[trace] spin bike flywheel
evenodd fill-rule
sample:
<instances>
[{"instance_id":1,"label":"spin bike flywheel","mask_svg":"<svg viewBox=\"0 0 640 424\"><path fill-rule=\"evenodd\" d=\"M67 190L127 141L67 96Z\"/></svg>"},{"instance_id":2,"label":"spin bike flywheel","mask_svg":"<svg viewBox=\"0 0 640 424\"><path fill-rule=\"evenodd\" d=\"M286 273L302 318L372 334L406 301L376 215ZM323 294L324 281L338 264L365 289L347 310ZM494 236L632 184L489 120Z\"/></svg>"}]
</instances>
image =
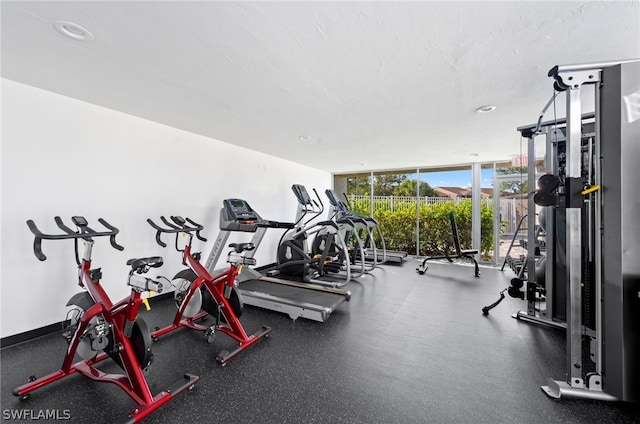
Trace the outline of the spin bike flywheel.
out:
<instances>
[{"instance_id":1,"label":"spin bike flywheel","mask_svg":"<svg viewBox=\"0 0 640 424\"><path fill-rule=\"evenodd\" d=\"M104 351L121 367L123 367L121 358L118 352L114 347L113 331L105 320L102 314L98 314L89 321L89 325L82 336L77 349L77 354L83 359L90 359L95 357L99 352ZM145 368L152 362L152 339L146 322L139 316L135 322L132 329L132 333L129 339L133 347L136 357L141 368ZM73 296L66 305L73 306L75 310L75 315L71 318L70 327L76 327L78 323L85 311L95 304L88 292L81 292ZM72 337L66 337L69 343Z\"/></svg>"},{"instance_id":2,"label":"spin bike flywheel","mask_svg":"<svg viewBox=\"0 0 640 424\"><path fill-rule=\"evenodd\" d=\"M186 317L193 317L202 309L212 316L217 316L217 304L204 284L193 295L183 314ZM192 269L185 269L174 276L172 283L175 288L174 297L177 307L180 307L186 295L186 293L197 276ZM243 309L243 303L237 289L234 286L228 301L234 313L238 318L242 315Z\"/></svg>"},{"instance_id":3,"label":"spin bike flywheel","mask_svg":"<svg viewBox=\"0 0 640 424\"><path fill-rule=\"evenodd\" d=\"M192 283L197 277L191 269L185 269L174 276L172 283L174 287L174 300L177 308L180 308ZM187 318L191 318L197 314L202 308L202 297L201 290L194 292L188 304L184 309L183 316Z\"/></svg>"}]
</instances>

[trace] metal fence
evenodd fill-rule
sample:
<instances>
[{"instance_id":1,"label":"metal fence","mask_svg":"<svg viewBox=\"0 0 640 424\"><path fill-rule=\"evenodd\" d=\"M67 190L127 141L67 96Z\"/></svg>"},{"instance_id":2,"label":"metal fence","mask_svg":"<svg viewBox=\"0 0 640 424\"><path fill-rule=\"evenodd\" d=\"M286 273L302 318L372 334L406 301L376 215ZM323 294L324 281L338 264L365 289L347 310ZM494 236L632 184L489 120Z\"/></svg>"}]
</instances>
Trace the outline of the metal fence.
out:
<instances>
[{"instance_id":1,"label":"metal fence","mask_svg":"<svg viewBox=\"0 0 640 424\"><path fill-rule=\"evenodd\" d=\"M373 196L374 209L383 208L392 211L392 212L399 209L410 209L415 210L416 206L416 198L408 196ZM456 200L446 197L420 197L418 199L419 205L427 205L446 202L455 202ZM365 196L358 196L364 200Z\"/></svg>"},{"instance_id":2,"label":"metal fence","mask_svg":"<svg viewBox=\"0 0 640 424\"><path fill-rule=\"evenodd\" d=\"M373 196L373 200L374 210L381 209L386 209L392 211L392 212L401 209L406 210L408 209L415 210L417 206L416 203L416 197L410 196ZM419 197L417 200L420 206L447 202L454 202L458 203L465 200L471 200L468 198L463 198L453 199L449 197ZM361 205L366 205L367 209L371 207L371 196L363 195L347 195L350 202L356 201ZM489 206L492 204L492 199L482 199L482 202Z\"/></svg>"}]
</instances>

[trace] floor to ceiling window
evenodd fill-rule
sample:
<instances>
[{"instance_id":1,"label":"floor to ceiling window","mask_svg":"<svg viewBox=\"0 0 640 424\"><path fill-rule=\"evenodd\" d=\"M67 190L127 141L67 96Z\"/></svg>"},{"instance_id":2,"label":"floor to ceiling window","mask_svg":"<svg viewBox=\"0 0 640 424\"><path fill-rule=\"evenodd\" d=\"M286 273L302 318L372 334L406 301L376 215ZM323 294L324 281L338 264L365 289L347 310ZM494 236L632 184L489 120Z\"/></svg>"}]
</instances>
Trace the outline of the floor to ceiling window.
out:
<instances>
[{"instance_id":1,"label":"floor to ceiling window","mask_svg":"<svg viewBox=\"0 0 640 424\"><path fill-rule=\"evenodd\" d=\"M515 198L522 195L514 191L519 187L516 182L522 179L520 174L510 175L510 164L499 164L490 163L463 166L334 175L334 187L338 193L345 193L354 212L376 218L381 225L388 249L405 251L412 255L424 256L441 254L452 249L449 211L454 211L463 248L480 250L480 261L498 263L504 256L514 233L513 229L522 213ZM480 199L473 201L474 195Z\"/></svg>"},{"instance_id":2,"label":"floor to ceiling window","mask_svg":"<svg viewBox=\"0 0 640 424\"><path fill-rule=\"evenodd\" d=\"M417 180L415 171L377 172L372 174L373 216L379 223L388 249L393 250L404 251L412 255L417 255L416 237L417 233L417 222L416 215L417 211L416 200Z\"/></svg>"},{"instance_id":3,"label":"floor to ceiling window","mask_svg":"<svg viewBox=\"0 0 640 424\"><path fill-rule=\"evenodd\" d=\"M500 210L499 208L500 220L500 247L498 259L502 260L508 255L517 259L520 255L526 255L526 250L521 242L526 237L528 210L528 204L526 196L528 191L527 174L527 168L523 166L517 166L507 163L496 167L496 182L498 187Z\"/></svg>"},{"instance_id":4,"label":"floor to ceiling window","mask_svg":"<svg viewBox=\"0 0 640 424\"><path fill-rule=\"evenodd\" d=\"M424 256L441 255L447 251L452 252L452 243L449 216L449 212L453 211L456 218L461 244L466 248L471 248L471 197L472 175L470 166L455 167L421 170L419 176L421 191L419 213L420 232L419 237L419 255Z\"/></svg>"},{"instance_id":5,"label":"floor to ceiling window","mask_svg":"<svg viewBox=\"0 0 640 424\"><path fill-rule=\"evenodd\" d=\"M357 215L372 216L373 213L371 200L371 173L361 173L355 174L338 175L334 176L334 189L339 196L347 195L348 205Z\"/></svg>"}]
</instances>

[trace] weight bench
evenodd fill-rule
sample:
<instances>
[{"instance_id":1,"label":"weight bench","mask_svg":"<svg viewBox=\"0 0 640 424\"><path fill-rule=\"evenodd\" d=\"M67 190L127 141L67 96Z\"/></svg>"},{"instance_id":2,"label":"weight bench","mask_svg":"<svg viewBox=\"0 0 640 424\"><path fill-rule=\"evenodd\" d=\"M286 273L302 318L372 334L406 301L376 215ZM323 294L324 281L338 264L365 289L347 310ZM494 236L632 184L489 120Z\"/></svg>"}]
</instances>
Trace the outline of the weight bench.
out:
<instances>
[{"instance_id":1,"label":"weight bench","mask_svg":"<svg viewBox=\"0 0 640 424\"><path fill-rule=\"evenodd\" d=\"M459 259L464 258L472 260L474 262L475 270L475 277L480 277L479 267L474 255L478 254L478 250L462 250L460 244L455 216L452 210L449 214L450 219L451 229L455 251L455 255L450 255L446 253L442 256L432 256L425 258L420 266L415 270L421 275L425 273L428 268L426 265L428 260L446 259L451 263L453 263L453 259Z\"/></svg>"}]
</instances>

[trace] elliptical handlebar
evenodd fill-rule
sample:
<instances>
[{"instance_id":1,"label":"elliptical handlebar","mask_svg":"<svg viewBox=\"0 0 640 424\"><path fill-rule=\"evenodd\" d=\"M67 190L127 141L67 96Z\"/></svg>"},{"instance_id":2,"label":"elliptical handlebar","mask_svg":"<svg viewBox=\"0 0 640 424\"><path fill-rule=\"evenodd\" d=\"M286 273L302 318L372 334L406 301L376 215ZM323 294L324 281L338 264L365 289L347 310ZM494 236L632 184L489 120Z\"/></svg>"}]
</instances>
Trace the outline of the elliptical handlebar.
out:
<instances>
[{"instance_id":1,"label":"elliptical handlebar","mask_svg":"<svg viewBox=\"0 0 640 424\"><path fill-rule=\"evenodd\" d=\"M147 221L156 231L156 241L160 246L164 247L168 246L161 239L161 234L166 233L170 234L185 233L191 234L195 233L195 236L202 241L207 242L206 238L200 235L200 231L204 230L204 227L187 217L186 219L179 216L171 216L170 218L173 223L168 221L163 215L160 218L167 228L160 227L148 217Z\"/></svg>"},{"instance_id":2,"label":"elliptical handlebar","mask_svg":"<svg viewBox=\"0 0 640 424\"><path fill-rule=\"evenodd\" d=\"M320 197L316 189L313 187L313 191L317 200L311 198L306 188L300 184L293 184L291 188L298 202L298 210L294 227L299 225L306 226L317 217L321 215L324 211L324 206ZM309 218L305 220L308 214L312 214L313 215Z\"/></svg>"},{"instance_id":3,"label":"elliptical handlebar","mask_svg":"<svg viewBox=\"0 0 640 424\"><path fill-rule=\"evenodd\" d=\"M51 240L72 239L76 240L81 238L90 242L95 237L109 236L112 247L121 251L125 248L116 242L116 236L119 232L119 229L109 224L106 220L99 218L98 222L108 229L108 231L96 231L89 227L85 218L81 216L73 216L72 220L79 230L75 231L68 227L59 216L55 216L54 220L59 228L65 233L63 234L47 234L40 231L33 220L27 220L26 223L30 230L35 236L33 248L35 256L41 261L45 261L47 258L42 251L41 243L43 239Z\"/></svg>"},{"instance_id":4,"label":"elliptical handlebar","mask_svg":"<svg viewBox=\"0 0 640 424\"><path fill-rule=\"evenodd\" d=\"M324 205L316 189L314 188L312 188L312 189L318 201L317 203L314 199L313 202L319 209L320 209L318 213L318 214L322 214L320 213L324 212ZM318 205L319 202L319 207Z\"/></svg>"},{"instance_id":5,"label":"elliptical handlebar","mask_svg":"<svg viewBox=\"0 0 640 424\"><path fill-rule=\"evenodd\" d=\"M309 224L312 221L317 217L321 215L324 211L324 205L316 189L312 188L313 191L318 201L312 199L313 204L315 205L316 209L316 210L309 211L315 214L311 217L311 218L306 221L305 220L305 225Z\"/></svg>"},{"instance_id":6,"label":"elliptical handlebar","mask_svg":"<svg viewBox=\"0 0 640 424\"><path fill-rule=\"evenodd\" d=\"M354 214L353 209L349 199L346 193L344 192L342 193L345 200L345 202L342 202L342 200L339 201L344 205L346 210L348 210L351 214L355 215L355 212Z\"/></svg>"}]
</instances>

